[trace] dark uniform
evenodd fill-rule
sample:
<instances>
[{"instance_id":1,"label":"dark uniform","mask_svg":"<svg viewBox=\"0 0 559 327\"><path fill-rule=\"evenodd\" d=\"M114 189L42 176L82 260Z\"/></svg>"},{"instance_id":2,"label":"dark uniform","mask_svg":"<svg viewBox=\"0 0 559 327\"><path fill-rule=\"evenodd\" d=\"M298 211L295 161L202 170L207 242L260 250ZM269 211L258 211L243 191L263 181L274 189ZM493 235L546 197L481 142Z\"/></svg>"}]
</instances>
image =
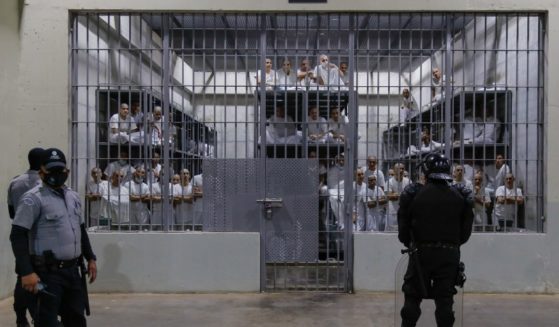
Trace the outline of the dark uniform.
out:
<instances>
[{"instance_id":1,"label":"dark uniform","mask_svg":"<svg viewBox=\"0 0 559 327\"><path fill-rule=\"evenodd\" d=\"M41 165L43 183L33 188L21 197L13 223L11 235L12 246L16 259L16 271L22 278L23 287L30 291L37 292L40 287L36 280L37 275L47 292L39 292L36 298L38 311L35 319L39 327L58 326L57 316L60 315L64 326L86 326L84 313L86 305L87 296L79 266L82 261L82 254L88 261L88 267L94 279L96 273L95 258L85 229L84 220L81 214L81 206L78 194L64 185L68 172L65 167L66 161L63 153L57 149L47 149Z\"/></svg>"},{"instance_id":2,"label":"dark uniform","mask_svg":"<svg viewBox=\"0 0 559 327\"><path fill-rule=\"evenodd\" d=\"M41 183L38 171L40 167L43 151L41 148L32 148L28 154L29 170L23 174L14 178L10 183L7 194L7 201L10 219L14 219L19 200L24 193ZM30 304L30 297L21 286L20 276L18 276L14 290L14 308L16 315L16 323L18 327L30 326L26 317L26 312L28 308L32 317L34 315L33 308Z\"/></svg>"},{"instance_id":3,"label":"dark uniform","mask_svg":"<svg viewBox=\"0 0 559 327\"><path fill-rule=\"evenodd\" d=\"M417 247L418 255L412 255L404 279L402 290L405 296L405 301L401 313L403 327L415 326L421 314L420 305L423 298L433 298L436 305L435 318L439 327L454 326L453 297L456 293L455 284L457 280L460 257L460 246L468 240L471 234L473 221L473 216L471 192L467 189L450 185L450 164L448 160L439 154L430 154L425 158L422 168L427 178L427 185L413 184L407 187L400 197L400 207L398 212L399 240L407 247ZM419 266L414 260L419 260Z\"/></svg>"}]
</instances>

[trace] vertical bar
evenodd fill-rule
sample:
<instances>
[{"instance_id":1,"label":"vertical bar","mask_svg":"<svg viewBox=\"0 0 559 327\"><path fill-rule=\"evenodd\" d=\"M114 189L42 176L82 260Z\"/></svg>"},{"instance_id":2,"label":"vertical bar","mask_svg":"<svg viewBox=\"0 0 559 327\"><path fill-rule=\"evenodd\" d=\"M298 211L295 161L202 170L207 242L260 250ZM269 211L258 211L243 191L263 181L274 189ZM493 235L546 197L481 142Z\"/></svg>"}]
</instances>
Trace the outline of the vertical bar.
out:
<instances>
[{"instance_id":1,"label":"vertical bar","mask_svg":"<svg viewBox=\"0 0 559 327\"><path fill-rule=\"evenodd\" d=\"M260 79L259 90L257 87L260 97L260 103L257 103L257 109L260 114L259 126L260 130L260 145L261 147L259 164L260 168L261 179L264 198L267 196L266 178L266 136L266 105L265 72L266 44L266 15L256 15L259 19L260 29L260 47L259 51L261 72ZM261 210L260 223L260 290L261 292L265 291L266 285L266 221L264 217L264 210Z\"/></svg>"},{"instance_id":2,"label":"vertical bar","mask_svg":"<svg viewBox=\"0 0 559 327\"><path fill-rule=\"evenodd\" d=\"M524 220L523 222L523 226L519 226L519 211L520 209L518 205L516 206L515 219L515 227L520 228L524 228L526 223L526 212L529 188L526 182L528 181L528 174L527 169L529 169L530 159L526 154L524 162L524 190L524 204L521 206L524 211L522 216ZM529 114L530 102L530 96L532 89L530 82L530 74L527 74L526 79L526 104L524 112L525 114L525 118L524 129L527 136L525 139L525 150L528 152L530 142L533 142L530 137L530 126L528 112ZM530 50L530 28L531 16L526 14L526 46L526 70L529 71L530 66L530 54L533 50ZM520 177L517 172L515 172L516 180ZM517 183L515 183L514 187L516 192ZM517 150L517 158L520 157ZM518 171L518 165L516 165L517 169L515 170Z\"/></svg>"},{"instance_id":3,"label":"vertical bar","mask_svg":"<svg viewBox=\"0 0 559 327\"><path fill-rule=\"evenodd\" d=\"M77 49L78 41L78 16L70 13L69 18L69 25L70 27L68 36L70 45L69 55L70 61L70 68L69 73L70 87L69 102L71 105L71 109L70 130L72 134L72 138L70 158L72 158L71 163L72 178L71 183L73 189L77 191L78 179L78 172L76 168L77 166L76 160L78 160L77 151L78 147L77 140L77 126L75 125L75 121L78 115L77 114L78 109L77 105L78 101L77 82L78 84L77 75L77 61L75 57L79 54Z\"/></svg>"},{"instance_id":4,"label":"vertical bar","mask_svg":"<svg viewBox=\"0 0 559 327\"><path fill-rule=\"evenodd\" d=\"M538 65L538 113L537 117L538 143L538 154L544 154L544 149L545 137L543 125L544 110L547 107L545 94L547 77L546 79L547 70L545 66L545 53L544 53L546 38L547 16L543 14L539 14L538 35L539 64ZM546 167L543 156L538 156L537 161L538 161L537 172L538 170L537 181L538 185L537 190L538 199L537 200L539 209L537 212L537 232L545 233L545 205L547 197L543 177Z\"/></svg>"},{"instance_id":5,"label":"vertical bar","mask_svg":"<svg viewBox=\"0 0 559 327\"><path fill-rule=\"evenodd\" d=\"M344 193L345 211L344 248L344 255L343 270L347 272L348 276L352 276L353 270L353 225L352 216L354 201L353 186L351 182L353 179L353 173L357 159L357 132L356 128L358 123L358 112L356 94L353 90L353 79L350 79L348 107L347 109L349 118L349 136L347 144L346 153L346 166L345 179L348 183L344 183L345 188ZM348 52L349 60L349 74L353 77L355 64L355 15L350 13L349 18ZM348 278L344 284L344 291L349 292L353 292L353 286L352 279Z\"/></svg>"},{"instance_id":6,"label":"vertical bar","mask_svg":"<svg viewBox=\"0 0 559 327\"><path fill-rule=\"evenodd\" d=\"M452 97L451 80L452 76L447 76L445 79L445 89L444 93L445 109L444 113L445 117L445 138L444 136L445 144L445 153L447 156L452 157L452 133L451 135L452 125L451 121L452 109L451 107L452 103ZM446 34L445 51L444 66L447 73L452 64L452 60L451 53L453 48L452 31L451 25L453 21L451 18L451 13L445 14L446 26Z\"/></svg>"},{"instance_id":7,"label":"vertical bar","mask_svg":"<svg viewBox=\"0 0 559 327\"><path fill-rule=\"evenodd\" d=\"M169 201L171 196L169 188L169 183L167 180L171 177L170 174L171 170L170 163L169 131L170 109L170 78L171 66L170 62L171 56L169 40L169 21L170 17L169 14L161 14L162 28L162 81L162 97L163 117L165 117L163 124L163 171L164 177L163 181L160 180L161 190L163 194L162 200L163 202L162 218L163 230L167 232L170 228L172 216L172 207Z\"/></svg>"}]
</instances>

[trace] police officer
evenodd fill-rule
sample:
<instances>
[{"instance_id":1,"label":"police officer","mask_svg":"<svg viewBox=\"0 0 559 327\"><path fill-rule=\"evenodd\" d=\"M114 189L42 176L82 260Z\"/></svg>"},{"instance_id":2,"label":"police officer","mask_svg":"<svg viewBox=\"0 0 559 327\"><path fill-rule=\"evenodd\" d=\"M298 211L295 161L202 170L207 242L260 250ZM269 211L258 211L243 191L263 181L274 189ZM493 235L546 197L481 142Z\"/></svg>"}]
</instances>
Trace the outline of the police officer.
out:
<instances>
[{"instance_id":1,"label":"police officer","mask_svg":"<svg viewBox=\"0 0 559 327\"><path fill-rule=\"evenodd\" d=\"M39 176L39 172L43 150L42 148L32 148L28 154L29 170L21 175L14 177L9 186L7 194L7 201L10 219L14 219L18 203L21 196L36 185L40 184L41 180ZM28 308L33 317L33 308L29 306L29 296L21 286L20 279L21 276L18 276L14 291L14 308L16 315L16 323L18 327L30 326L27 320L26 311Z\"/></svg>"},{"instance_id":2,"label":"police officer","mask_svg":"<svg viewBox=\"0 0 559 327\"><path fill-rule=\"evenodd\" d=\"M402 289L405 299L404 305L401 311L402 327L414 327L421 314L420 305L423 298L433 298L436 306L435 316L438 327L453 326L455 318L452 308L460 260L460 246L468 240L471 234L473 221L473 203L470 190L459 185L451 185L450 166L449 160L442 155L432 153L427 156L420 166L427 179L425 186L415 183L408 186L401 195L400 206L398 213L399 240L408 248L417 250L410 258Z\"/></svg>"},{"instance_id":3,"label":"police officer","mask_svg":"<svg viewBox=\"0 0 559 327\"><path fill-rule=\"evenodd\" d=\"M81 206L78 194L64 185L69 173L63 152L52 147L43 152L39 174L42 182L24 194L19 202L13 223L10 237L16 261L16 271L21 277L23 289L36 294L37 312L35 319L38 326L43 327L58 326L57 315L60 314L64 326L86 326L84 312L87 301L85 289L85 274L80 276L79 265L82 261L81 255L87 259L87 271L90 283L94 281L97 273L96 258L92 250L81 213Z\"/></svg>"}]
</instances>

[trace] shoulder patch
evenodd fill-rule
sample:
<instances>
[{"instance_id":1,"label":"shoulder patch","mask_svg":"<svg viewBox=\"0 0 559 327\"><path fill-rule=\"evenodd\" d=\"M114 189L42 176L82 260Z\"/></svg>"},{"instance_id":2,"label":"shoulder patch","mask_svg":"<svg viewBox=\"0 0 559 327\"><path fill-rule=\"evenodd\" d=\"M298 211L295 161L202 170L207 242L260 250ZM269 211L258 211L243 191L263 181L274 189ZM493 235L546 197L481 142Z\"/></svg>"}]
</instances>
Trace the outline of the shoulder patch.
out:
<instances>
[{"instance_id":1,"label":"shoulder patch","mask_svg":"<svg viewBox=\"0 0 559 327\"><path fill-rule=\"evenodd\" d=\"M34 206L35 204L35 202L32 196L28 194L21 198L21 202L20 205L30 206Z\"/></svg>"}]
</instances>

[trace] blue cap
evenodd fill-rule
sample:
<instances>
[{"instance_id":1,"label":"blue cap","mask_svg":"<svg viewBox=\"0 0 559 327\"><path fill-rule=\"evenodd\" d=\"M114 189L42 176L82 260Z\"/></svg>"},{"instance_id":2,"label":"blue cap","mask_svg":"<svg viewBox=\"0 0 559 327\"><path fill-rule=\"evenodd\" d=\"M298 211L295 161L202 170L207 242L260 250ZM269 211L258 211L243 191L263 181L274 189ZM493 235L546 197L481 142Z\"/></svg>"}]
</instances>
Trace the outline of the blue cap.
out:
<instances>
[{"instance_id":1,"label":"blue cap","mask_svg":"<svg viewBox=\"0 0 559 327\"><path fill-rule=\"evenodd\" d=\"M60 150L56 148L51 148L44 150L42 164L45 168L45 169L50 170L50 169L59 167L60 168L66 168L66 159L64 153Z\"/></svg>"}]
</instances>

